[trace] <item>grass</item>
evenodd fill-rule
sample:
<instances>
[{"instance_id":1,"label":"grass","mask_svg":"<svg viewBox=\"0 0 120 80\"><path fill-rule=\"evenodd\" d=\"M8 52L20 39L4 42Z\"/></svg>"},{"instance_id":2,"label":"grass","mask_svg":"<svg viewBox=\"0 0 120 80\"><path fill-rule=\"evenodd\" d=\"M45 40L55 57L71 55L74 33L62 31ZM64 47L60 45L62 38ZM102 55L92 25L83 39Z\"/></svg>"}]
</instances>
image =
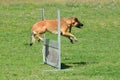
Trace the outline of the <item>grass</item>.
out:
<instances>
[{"instance_id":1,"label":"grass","mask_svg":"<svg viewBox=\"0 0 120 80\"><path fill-rule=\"evenodd\" d=\"M120 57L119 59L120 53L120 37L119 39L120 33L120 22L119 24L120 18L120 9L119 11L120 4L119 0L110 0L112 1L107 0L103 0L96 2L93 0L89 1L89 0L84 1L80 0L78 0L76 4L75 1L71 1L67 3L66 0L62 5L61 1L57 0L53 3L52 4L52 0L48 0L48 2L41 1L42 3L36 1L28 0L24 1L24 0L17 1L19 0L13 0L12 2L8 0L1 0L0 4L0 60L0 80L49 80L47 79L56 80L110 80L119 80L120 78L119 73L120 75ZM85 26L81 29L73 28L72 33L74 33L78 39L79 41L74 44L71 44L66 38L62 37L61 41L62 49L61 53L62 67L65 68L60 71L49 71L47 72L43 70L57 70L52 67L47 65L44 65L42 61L42 43L37 42L31 47L28 45L30 40L30 30L33 24L38 21L40 20L41 14L40 9L43 8L44 6L45 12L45 18L48 19L54 19L58 16L56 11L59 7L61 11L61 17L76 17L80 19L80 20L84 25ZM47 36L50 38L55 37L51 34L47 33ZM71 3L75 3L74 4L69 4Z\"/></svg>"}]
</instances>

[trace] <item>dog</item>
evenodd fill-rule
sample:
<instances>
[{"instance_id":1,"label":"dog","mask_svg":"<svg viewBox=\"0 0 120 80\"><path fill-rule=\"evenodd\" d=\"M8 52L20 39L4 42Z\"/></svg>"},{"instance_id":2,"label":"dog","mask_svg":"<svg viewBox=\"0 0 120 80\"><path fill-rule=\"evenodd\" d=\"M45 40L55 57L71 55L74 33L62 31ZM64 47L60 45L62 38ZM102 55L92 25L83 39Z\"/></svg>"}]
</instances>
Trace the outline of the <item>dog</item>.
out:
<instances>
[{"instance_id":1,"label":"dog","mask_svg":"<svg viewBox=\"0 0 120 80\"><path fill-rule=\"evenodd\" d=\"M47 31L53 33L53 34L57 34L58 32L58 20L57 19L55 20L45 20L38 22L34 24L31 30L31 36L30 45L31 47L34 42L36 37L38 40L38 42L43 41L43 40L39 35L43 34ZM61 35L67 37L68 37L68 38L72 44L74 42L72 41L77 41L77 39L72 33L71 35L71 30L73 26L78 27L76 28L81 28L83 25L78 19L73 17L74 18L64 18L60 19L60 27Z\"/></svg>"}]
</instances>

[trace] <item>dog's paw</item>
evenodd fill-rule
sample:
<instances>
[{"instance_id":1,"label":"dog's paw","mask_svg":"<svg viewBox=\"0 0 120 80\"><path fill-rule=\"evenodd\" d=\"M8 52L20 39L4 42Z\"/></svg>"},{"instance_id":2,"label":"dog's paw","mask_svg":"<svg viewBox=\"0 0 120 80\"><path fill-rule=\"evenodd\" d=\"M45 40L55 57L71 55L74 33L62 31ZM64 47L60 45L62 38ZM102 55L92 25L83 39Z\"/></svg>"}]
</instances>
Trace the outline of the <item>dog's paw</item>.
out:
<instances>
[{"instance_id":1,"label":"dog's paw","mask_svg":"<svg viewBox=\"0 0 120 80\"><path fill-rule=\"evenodd\" d=\"M30 46L34 45L32 44L34 43L30 43Z\"/></svg>"},{"instance_id":2,"label":"dog's paw","mask_svg":"<svg viewBox=\"0 0 120 80\"><path fill-rule=\"evenodd\" d=\"M76 37L74 37L74 40L75 42L78 41Z\"/></svg>"},{"instance_id":3,"label":"dog's paw","mask_svg":"<svg viewBox=\"0 0 120 80\"><path fill-rule=\"evenodd\" d=\"M73 45L74 41L71 39L70 40L70 41Z\"/></svg>"},{"instance_id":4,"label":"dog's paw","mask_svg":"<svg viewBox=\"0 0 120 80\"><path fill-rule=\"evenodd\" d=\"M40 39L38 39L38 42L40 42Z\"/></svg>"}]
</instances>

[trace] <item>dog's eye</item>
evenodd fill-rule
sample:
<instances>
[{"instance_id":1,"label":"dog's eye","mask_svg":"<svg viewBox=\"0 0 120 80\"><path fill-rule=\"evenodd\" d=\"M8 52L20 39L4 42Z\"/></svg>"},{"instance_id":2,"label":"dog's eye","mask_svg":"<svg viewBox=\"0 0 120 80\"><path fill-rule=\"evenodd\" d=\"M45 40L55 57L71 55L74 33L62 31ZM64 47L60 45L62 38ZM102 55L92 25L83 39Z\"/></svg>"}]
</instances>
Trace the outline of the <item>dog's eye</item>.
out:
<instances>
[{"instance_id":1,"label":"dog's eye","mask_svg":"<svg viewBox=\"0 0 120 80\"><path fill-rule=\"evenodd\" d=\"M75 22L72 23L75 24Z\"/></svg>"}]
</instances>

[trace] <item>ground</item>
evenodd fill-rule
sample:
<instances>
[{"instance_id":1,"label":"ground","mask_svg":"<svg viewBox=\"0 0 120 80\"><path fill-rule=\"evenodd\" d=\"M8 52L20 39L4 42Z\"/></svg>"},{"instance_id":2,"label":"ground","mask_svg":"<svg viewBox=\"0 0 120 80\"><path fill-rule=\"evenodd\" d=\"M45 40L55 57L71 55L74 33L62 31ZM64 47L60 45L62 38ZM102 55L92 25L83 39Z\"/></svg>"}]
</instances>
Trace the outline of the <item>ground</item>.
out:
<instances>
[{"instance_id":1,"label":"ground","mask_svg":"<svg viewBox=\"0 0 120 80\"><path fill-rule=\"evenodd\" d=\"M120 78L119 73L120 75L120 57L119 59L120 53L120 21L120 9L119 11L120 5L120 1L118 0L102 0L98 1L94 0L70 0L69 2L66 0L58 0L52 1L54 0L48 0L48 3L43 0L24 0L12 0L14 1L6 0L1 0L0 3L0 75L0 80L49 80L47 79L56 80L111 80L119 80ZM56 71L56 69L50 66L46 65L43 64L42 53L42 42L38 43L36 40L35 44L31 47L29 46L30 38L30 30L33 24L36 22L41 20L41 9L44 8L45 10L45 19L56 19L57 17L57 9L59 8L61 12L61 16L62 18L67 17L76 17L84 24L84 28L78 29L74 27L72 31L73 34L78 38L78 42L74 43L76 44L71 44L67 38L61 36L61 54L62 70L60 71ZM47 32L46 36L51 39L56 37L55 35L48 33Z\"/></svg>"}]
</instances>

